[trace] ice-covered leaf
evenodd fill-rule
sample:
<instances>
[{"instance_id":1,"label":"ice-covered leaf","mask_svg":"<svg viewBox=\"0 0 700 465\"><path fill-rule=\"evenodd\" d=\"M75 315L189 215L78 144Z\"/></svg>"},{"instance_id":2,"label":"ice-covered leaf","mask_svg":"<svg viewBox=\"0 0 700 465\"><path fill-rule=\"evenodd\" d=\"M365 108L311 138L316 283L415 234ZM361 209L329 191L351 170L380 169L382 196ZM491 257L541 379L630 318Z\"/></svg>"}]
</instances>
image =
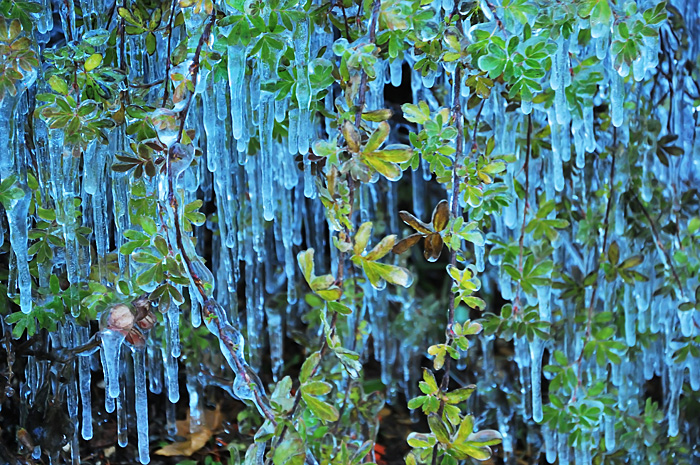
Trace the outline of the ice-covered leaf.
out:
<instances>
[{"instance_id":1,"label":"ice-covered leaf","mask_svg":"<svg viewBox=\"0 0 700 465\"><path fill-rule=\"evenodd\" d=\"M375 261L380 259L387 255L391 251L395 244L396 239L396 235L390 235L385 237L364 257L366 260Z\"/></svg>"},{"instance_id":2,"label":"ice-covered leaf","mask_svg":"<svg viewBox=\"0 0 700 465\"><path fill-rule=\"evenodd\" d=\"M403 222L410 226L417 231L424 234L428 234L432 232L429 225L426 224L421 221L412 214L406 211L400 211L399 215Z\"/></svg>"},{"instance_id":3,"label":"ice-covered leaf","mask_svg":"<svg viewBox=\"0 0 700 465\"><path fill-rule=\"evenodd\" d=\"M334 406L311 395L307 394L302 391L302 398L306 404L316 417L326 422L332 422L337 421L339 414L338 410Z\"/></svg>"},{"instance_id":4,"label":"ice-covered leaf","mask_svg":"<svg viewBox=\"0 0 700 465\"><path fill-rule=\"evenodd\" d=\"M432 233L427 235L424 242L424 255L425 259L429 262L434 262L438 260L441 254L444 243L442 238L439 233Z\"/></svg>"},{"instance_id":5,"label":"ice-covered leaf","mask_svg":"<svg viewBox=\"0 0 700 465\"><path fill-rule=\"evenodd\" d=\"M433 227L433 231L438 232L443 231L447 225L450 217L449 205L447 200L441 200L436 206L433 211L431 220Z\"/></svg>"},{"instance_id":6,"label":"ice-covered leaf","mask_svg":"<svg viewBox=\"0 0 700 465\"><path fill-rule=\"evenodd\" d=\"M353 249L355 255L361 255L366 248L368 244L371 235L372 227L373 226L371 222L365 222L360 225L356 234Z\"/></svg>"},{"instance_id":7,"label":"ice-covered leaf","mask_svg":"<svg viewBox=\"0 0 700 465\"><path fill-rule=\"evenodd\" d=\"M388 123L384 121L385 122L380 123L377 128L373 131L368 140L363 150L363 154L368 154L378 149L383 143L389 135L390 127Z\"/></svg>"},{"instance_id":8,"label":"ice-covered leaf","mask_svg":"<svg viewBox=\"0 0 700 465\"><path fill-rule=\"evenodd\" d=\"M347 120L343 125L342 129L343 135L345 139L348 146L348 150L353 153L360 153L360 134L352 123Z\"/></svg>"},{"instance_id":9,"label":"ice-covered leaf","mask_svg":"<svg viewBox=\"0 0 700 465\"><path fill-rule=\"evenodd\" d=\"M423 234L419 233L415 233L403 239L396 243L392 249L392 253L399 254L404 253L417 243L418 243L423 236Z\"/></svg>"}]
</instances>

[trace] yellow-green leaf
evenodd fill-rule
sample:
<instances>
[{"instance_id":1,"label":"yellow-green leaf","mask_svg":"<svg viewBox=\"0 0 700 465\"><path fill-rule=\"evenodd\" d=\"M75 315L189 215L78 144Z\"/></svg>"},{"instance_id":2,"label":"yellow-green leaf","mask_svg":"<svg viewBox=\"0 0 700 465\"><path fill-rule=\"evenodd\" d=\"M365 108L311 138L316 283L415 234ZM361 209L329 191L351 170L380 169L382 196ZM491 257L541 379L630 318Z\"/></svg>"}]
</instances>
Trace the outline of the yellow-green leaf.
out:
<instances>
[{"instance_id":1,"label":"yellow-green leaf","mask_svg":"<svg viewBox=\"0 0 700 465\"><path fill-rule=\"evenodd\" d=\"M374 130L364 148L363 153L367 154L373 152L379 148L388 136L390 131L390 127L388 123L384 121Z\"/></svg>"},{"instance_id":2,"label":"yellow-green leaf","mask_svg":"<svg viewBox=\"0 0 700 465\"><path fill-rule=\"evenodd\" d=\"M388 254L394 246L396 239L396 235L389 235L382 239L365 257L366 260L374 261L382 258Z\"/></svg>"},{"instance_id":3,"label":"yellow-green leaf","mask_svg":"<svg viewBox=\"0 0 700 465\"><path fill-rule=\"evenodd\" d=\"M99 53L94 53L85 61L84 65L85 71L90 71L98 67L102 62L103 56Z\"/></svg>"},{"instance_id":4,"label":"yellow-green leaf","mask_svg":"<svg viewBox=\"0 0 700 465\"><path fill-rule=\"evenodd\" d=\"M378 172L391 181L398 181L401 177L402 171L400 167L395 163L386 161L376 158L371 155L367 155L362 157L362 161L367 165L371 167Z\"/></svg>"},{"instance_id":5,"label":"yellow-green leaf","mask_svg":"<svg viewBox=\"0 0 700 465\"><path fill-rule=\"evenodd\" d=\"M365 222L359 227L358 231L355 236L355 241L353 249L355 255L360 255L364 251L368 244L372 228L372 222Z\"/></svg>"}]
</instances>

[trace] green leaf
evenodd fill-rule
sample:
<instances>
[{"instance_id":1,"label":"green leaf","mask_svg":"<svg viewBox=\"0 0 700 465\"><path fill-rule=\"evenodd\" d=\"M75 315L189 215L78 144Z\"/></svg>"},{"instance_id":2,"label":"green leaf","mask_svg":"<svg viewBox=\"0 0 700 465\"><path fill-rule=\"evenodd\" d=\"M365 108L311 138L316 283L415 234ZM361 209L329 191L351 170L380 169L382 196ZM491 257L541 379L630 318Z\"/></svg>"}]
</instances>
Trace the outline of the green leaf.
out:
<instances>
[{"instance_id":1,"label":"green leaf","mask_svg":"<svg viewBox=\"0 0 700 465\"><path fill-rule=\"evenodd\" d=\"M411 122L419 124L423 124L430 119L430 113L427 104L424 102L420 102L419 105L409 104L403 104L401 107L403 111L405 119Z\"/></svg>"},{"instance_id":2,"label":"green leaf","mask_svg":"<svg viewBox=\"0 0 700 465\"><path fill-rule=\"evenodd\" d=\"M64 95L68 95L68 86L66 82L57 75L53 75L48 79L48 83L53 90L58 93Z\"/></svg>"},{"instance_id":3,"label":"green leaf","mask_svg":"<svg viewBox=\"0 0 700 465\"><path fill-rule=\"evenodd\" d=\"M284 439L275 449L272 456L274 465L304 465L306 457L306 451L302 440L298 432L289 424ZM246 457L246 463L248 463L247 456Z\"/></svg>"},{"instance_id":4,"label":"green leaf","mask_svg":"<svg viewBox=\"0 0 700 465\"><path fill-rule=\"evenodd\" d=\"M96 68L102 63L103 57L100 53L94 53L84 62L85 71L89 72Z\"/></svg>"},{"instance_id":5,"label":"green leaf","mask_svg":"<svg viewBox=\"0 0 700 465\"><path fill-rule=\"evenodd\" d=\"M358 232L356 233L355 238L353 249L355 255L360 255L366 248L371 234L372 226L372 222L365 222L358 228Z\"/></svg>"},{"instance_id":6,"label":"green leaf","mask_svg":"<svg viewBox=\"0 0 700 465\"><path fill-rule=\"evenodd\" d=\"M380 290L384 287L379 282L379 277L389 283L407 288L411 286L413 280L412 276L408 270L402 267L363 260L363 267L373 287Z\"/></svg>"},{"instance_id":7,"label":"green leaf","mask_svg":"<svg viewBox=\"0 0 700 465\"><path fill-rule=\"evenodd\" d=\"M610 262L613 266L617 264L619 259L619 248L617 242L613 242L610 246L608 250L608 258Z\"/></svg>"},{"instance_id":8,"label":"green leaf","mask_svg":"<svg viewBox=\"0 0 700 465\"><path fill-rule=\"evenodd\" d=\"M455 443L461 443L465 441L471 433L472 435L474 418L470 415L466 415L462 420L458 429L455 439Z\"/></svg>"},{"instance_id":9,"label":"green leaf","mask_svg":"<svg viewBox=\"0 0 700 465\"><path fill-rule=\"evenodd\" d=\"M428 422L430 429L433 433L439 442L444 443L449 443L450 441L449 433L446 427L441 418L436 415L428 415Z\"/></svg>"},{"instance_id":10,"label":"green leaf","mask_svg":"<svg viewBox=\"0 0 700 465\"><path fill-rule=\"evenodd\" d=\"M494 430L487 429L476 432L470 435L467 439L470 442L479 444L485 446L495 445L500 444L502 440L502 436L498 431Z\"/></svg>"},{"instance_id":11,"label":"green leaf","mask_svg":"<svg viewBox=\"0 0 700 465\"><path fill-rule=\"evenodd\" d=\"M389 235L382 239L364 258L367 260L374 261L382 258L390 252L394 246L396 239L396 235Z\"/></svg>"},{"instance_id":12,"label":"green leaf","mask_svg":"<svg viewBox=\"0 0 700 465\"><path fill-rule=\"evenodd\" d=\"M362 112L362 119L367 121L378 122L382 122L388 120L392 117L393 113L390 109L382 109L378 110L374 110L369 112Z\"/></svg>"},{"instance_id":13,"label":"green leaf","mask_svg":"<svg viewBox=\"0 0 700 465\"><path fill-rule=\"evenodd\" d=\"M316 366L320 363L321 355L318 351L313 353L305 360L303 364L300 372L299 379L302 384L308 380Z\"/></svg>"},{"instance_id":14,"label":"green leaf","mask_svg":"<svg viewBox=\"0 0 700 465\"><path fill-rule=\"evenodd\" d=\"M472 384L462 388L459 388L447 393L447 402L451 404L457 404L461 402L466 401L472 394L476 389L476 385Z\"/></svg>"},{"instance_id":15,"label":"green leaf","mask_svg":"<svg viewBox=\"0 0 700 465\"><path fill-rule=\"evenodd\" d=\"M307 249L307 250L299 252L297 256L297 260L300 268L307 282L310 284L313 278L314 266L313 258L314 256L314 249Z\"/></svg>"},{"instance_id":16,"label":"green leaf","mask_svg":"<svg viewBox=\"0 0 700 465\"><path fill-rule=\"evenodd\" d=\"M312 396L307 394L302 391L302 397L305 403L316 417L326 422L333 422L338 420L339 416L338 410L333 406Z\"/></svg>"},{"instance_id":17,"label":"green leaf","mask_svg":"<svg viewBox=\"0 0 700 465\"><path fill-rule=\"evenodd\" d=\"M331 391L332 387L329 383L322 381L311 381L301 385L302 392L309 395L325 395Z\"/></svg>"},{"instance_id":18,"label":"green leaf","mask_svg":"<svg viewBox=\"0 0 700 465\"><path fill-rule=\"evenodd\" d=\"M426 394L431 394L437 392L439 388L436 380L433 374L430 370L423 368L423 379L427 386L428 392L423 392Z\"/></svg>"},{"instance_id":19,"label":"green leaf","mask_svg":"<svg viewBox=\"0 0 700 465\"><path fill-rule=\"evenodd\" d=\"M619 266L619 268L623 269L627 269L632 268L640 264L644 261L643 257L641 255L637 255L624 260Z\"/></svg>"},{"instance_id":20,"label":"green leaf","mask_svg":"<svg viewBox=\"0 0 700 465\"><path fill-rule=\"evenodd\" d=\"M156 38L154 33L150 31L147 33L145 41L146 45L146 50L149 55L153 55L155 53L156 47Z\"/></svg>"},{"instance_id":21,"label":"green leaf","mask_svg":"<svg viewBox=\"0 0 700 465\"><path fill-rule=\"evenodd\" d=\"M379 148L388 136L390 131L390 127L387 122L383 121L372 133L367 143L364 148L363 153L367 154L373 152Z\"/></svg>"},{"instance_id":22,"label":"green leaf","mask_svg":"<svg viewBox=\"0 0 700 465\"><path fill-rule=\"evenodd\" d=\"M399 165L395 163L386 161L379 157L376 157L372 154L366 155L364 153L361 157L362 162L372 168L390 181L398 181L401 177L402 171Z\"/></svg>"}]
</instances>

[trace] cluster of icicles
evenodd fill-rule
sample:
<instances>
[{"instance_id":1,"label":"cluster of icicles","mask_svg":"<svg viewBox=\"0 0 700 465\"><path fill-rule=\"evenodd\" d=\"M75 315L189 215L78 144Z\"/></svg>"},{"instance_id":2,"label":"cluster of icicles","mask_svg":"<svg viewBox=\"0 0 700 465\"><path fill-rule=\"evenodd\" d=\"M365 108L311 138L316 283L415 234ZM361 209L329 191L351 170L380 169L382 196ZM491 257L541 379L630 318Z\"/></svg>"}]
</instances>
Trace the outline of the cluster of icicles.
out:
<instances>
[{"instance_id":1,"label":"cluster of icicles","mask_svg":"<svg viewBox=\"0 0 700 465\"><path fill-rule=\"evenodd\" d=\"M279 100L261 88L276 72L258 65L246 76L247 49L231 45L227 53L228 79L217 82L203 67L196 86L197 98L188 116L187 127L196 129L194 143L205 152L195 168L185 169L178 182L186 204L198 197L216 204L217 223L209 222L195 231L199 255L212 251L208 270L198 267L214 288L218 315L240 343L241 357L244 343L236 327L246 328L247 360L253 370L260 370L264 351L269 351L275 379L283 372L283 335L305 330L301 318L307 310L294 255L301 245L315 249L317 267L330 262L332 273L337 273L337 250L328 244L329 230L316 190L308 154L312 142L326 133L332 138L338 132L311 119L308 62L325 45L327 58L332 60L332 35L301 21L288 39L294 49L298 80L296 94ZM549 200L563 192L583 203L607 201L586 196L604 184L626 180L627 170L617 169L615 179L607 179L607 170L593 172L585 166L585 155L612 144L609 134L593 132L593 107L607 97L618 142L626 144L635 114L623 106L627 93L623 77L631 73L642 96L649 91L639 82L655 69L658 41L651 40L631 69L614 70L610 64L610 31L596 31L590 51L559 38L550 83L556 94L552 108L524 105L520 111L508 112L501 92L492 92L481 113L482 120L490 123L497 144L494 153L515 153L519 161L508 166L508 182L523 181L524 154L515 137L524 137L525 115L551 127L552 152L530 162L530 205L536 205L535 191L543 190ZM35 148L42 198L53 198L66 244L65 253L56 253L54 263L40 270L39 285L47 288L52 269L65 267L70 283L85 282L92 265L89 250L77 241L73 198L82 198L82 225L92 227L101 277L107 277L106 255L124 245L124 231L134 228L128 212L131 177L109 171L113 155L129 149L123 127L110 132L108 145L91 143L84 152L81 177L79 161L65 153L62 131L35 120ZM189 313L194 328L202 323L200 308L206 303L195 289L184 286L192 306L162 308L166 328L159 337L151 330L144 348L125 342L123 333L102 328L100 357L105 383L105 411L116 412L119 446L126 446L129 420L126 390L132 386L140 462L149 463L147 389L155 394L168 393L167 423L169 432L174 432L174 406L180 398L178 359L188 367L186 380L192 429L196 430L202 417L204 387L215 382L205 378L180 350L179 327L181 313ZM677 312L678 303L668 297L651 295L657 284L653 267L665 254L647 251L641 271L652 281L625 287L623 303L609 298L620 284L599 279L598 309L613 310L621 303L625 313L625 342L633 348L638 332L661 334L651 347L606 368L583 362L587 379L607 379L608 368L618 393L619 408L630 414L641 413L640 388L655 375L663 378L670 436L678 434L678 400L687 371L692 390L700 390L700 361L691 357L679 365L672 361L676 338L697 335L691 313ZM543 351L562 350L571 361L580 354L583 328L572 323L558 342L515 340L515 361L520 369L521 406L497 407L490 385L509 392L514 382L499 375L493 355L493 339L482 340L480 396L496 408L506 454L512 459L515 415L542 420L540 379ZM390 302L410 321L411 301L406 291L378 292L366 285L363 306L348 317L369 319L375 357L382 365L382 382L414 396L426 345L402 342L391 336ZM659 107L657 117L677 134L685 154L666 167L658 162L650 146L642 158L645 180L640 196L649 201L651 178L680 189L699 176L700 135L693 125L695 111L682 92L676 92L671 112ZM71 449L74 464L80 463L77 437L92 438L91 372L99 367L94 353L82 352L64 387L67 409L76 426ZM7 223L0 221L0 242L8 227L13 253L9 291L19 290L22 311L31 311L32 301L27 246L29 193L8 209ZM377 79L369 84L367 109L384 109L383 88L410 78L414 103L425 100L433 110L439 107L430 87L449 84L445 70L425 76L415 72L403 77L404 64L412 65L415 57L407 55L404 61L377 61ZM0 141L13 155L0 157L0 177L26 176L29 156L22 124L28 112L26 94L1 102ZM570 56L588 56L593 52L601 59L601 94L589 100L580 119L569 109L564 91L571 83ZM401 234L396 183L382 182L359 187L361 221L387 215L388 231ZM143 55L143 37L128 36L130 80L150 83L164 78L166 44L157 33L158 47L154 57ZM565 435L542 428L549 463L589 465L594 444L584 444L572 454ZM488 257L492 267L486 267L484 247L473 250L486 294L499 291L507 301L516 297L508 274L499 271L500 257ZM598 252L582 256L575 246L575 232L563 232L554 244L554 261L564 269L589 270ZM518 240L525 202L515 201L493 220L493 230L501 239ZM425 200L430 173L426 164L417 171L405 173L412 186L412 213L424 219L434 203ZM50 363L30 359L20 397L30 408L37 391L46 381ZM55 348L79 347L90 339L89 330L68 319L50 339ZM542 286L528 303L539 305L540 319L552 322L552 308L561 308L565 319L571 318L557 290ZM643 244L625 239L624 211L615 208L611 239L619 243L621 256L638 253ZM596 434L604 434L607 449L615 448L614 419L604 415ZM282 143L272 138L274 123L289 118L289 135ZM52 15L45 13L37 23L39 41L48 41ZM166 194L161 179L147 180L147 191L162 200ZM239 399L253 398L238 382L222 386ZM698 23L697 10L677 2L689 26ZM139 273L138 265L119 256L120 273ZM572 183L566 184L562 165L575 157ZM239 282L245 285L245 312L237 313ZM74 12L61 6L64 28L75 24ZM104 10L99 2L81 1L82 12ZM260 134L257 153L249 152L249 141ZM336 103L331 92L324 102L330 112ZM697 282L686 282L685 294L692 295ZM687 77L680 75L673 83L681 90ZM303 154L303 170L299 170L294 158ZM463 108L467 108L468 87L464 84ZM206 245L207 229L216 233ZM270 298L286 294L286 302ZM473 121L476 108L465 116ZM366 360L370 351L359 348ZM350 342L355 334L342 334Z\"/></svg>"}]
</instances>

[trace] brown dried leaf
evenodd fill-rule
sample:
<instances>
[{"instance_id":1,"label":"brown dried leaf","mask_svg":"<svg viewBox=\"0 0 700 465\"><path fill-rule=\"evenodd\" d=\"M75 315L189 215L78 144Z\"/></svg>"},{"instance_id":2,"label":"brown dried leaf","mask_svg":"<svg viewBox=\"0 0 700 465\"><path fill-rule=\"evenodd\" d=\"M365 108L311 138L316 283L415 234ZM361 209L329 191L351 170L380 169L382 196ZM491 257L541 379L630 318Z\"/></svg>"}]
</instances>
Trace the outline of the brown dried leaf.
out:
<instances>
[{"instance_id":1,"label":"brown dried leaf","mask_svg":"<svg viewBox=\"0 0 700 465\"><path fill-rule=\"evenodd\" d=\"M215 410L205 410L201 427L199 431L192 433L190 431L190 418L189 411L186 419L176 421L178 435L186 438L186 440L168 445L156 451L155 454L163 456L191 456L200 449L205 446L222 424L223 416L219 405Z\"/></svg>"},{"instance_id":2,"label":"brown dried leaf","mask_svg":"<svg viewBox=\"0 0 700 465\"><path fill-rule=\"evenodd\" d=\"M360 150L360 134L352 123L347 120L343 125L342 132L348 146L348 150L353 153L358 153Z\"/></svg>"},{"instance_id":3,"label":"brown dried leaf","mask_svg":"<svg viewBox=\"0 0 700 465\"><path fill-rule=\"evenodd\" d=\"M392 252L396 254L400 254L405 252L417 243L423 237L423 233L415 233L405 238L400 241L393 247Z\"/></svg>"},{"instance_id":4,"label":"brown dried leaf","mask_svg":"<svg viewBox=\"0 0 700 465\"><path fill-rule=\"evenodd\" d=\"M424 256L426 260L430 262L434 262L438 260L441 254L443 246L443 242L442 238L439 233L432 233L425 238L424 245Z\"/></svg>"},{"instance_id":5,"label":"brown dried leaf","mask_svg":"<svg viewBox=\"0 0 700 465\"><path fill-rule=\"evenodd\" d=\"M421 221L409 212L405 211L400 211L399 215L404 223L405 223L417 231L424 234L430 234L431 232L430 227Z\"/></svg>"},{"instance_id":6,"label":"brown dried leaf","mask_svg":"<svg viewBox=\"0 0 700 465\"><path fill-rule=\"evenodd\" d=\"M436 206L433 212L432 217L432 224L435 232L439 232L445 229L449 220L450 215L449 208L447 200L441 200Z\"/></svg>"},{"instance_id":7,"label":"brown dried leaf","mask_svg":"<svg viewBox=\"0 0 700 465\"><path fill-rule=\"evenodd\" d=\"M212 431L205 427L202 427L202 429L195 433L190 433L185 436L188 440L171 444L170 444L156 451L155 454L163 456L190 456L206 445L213 435Z\"/></svg>"}]
</instances>

